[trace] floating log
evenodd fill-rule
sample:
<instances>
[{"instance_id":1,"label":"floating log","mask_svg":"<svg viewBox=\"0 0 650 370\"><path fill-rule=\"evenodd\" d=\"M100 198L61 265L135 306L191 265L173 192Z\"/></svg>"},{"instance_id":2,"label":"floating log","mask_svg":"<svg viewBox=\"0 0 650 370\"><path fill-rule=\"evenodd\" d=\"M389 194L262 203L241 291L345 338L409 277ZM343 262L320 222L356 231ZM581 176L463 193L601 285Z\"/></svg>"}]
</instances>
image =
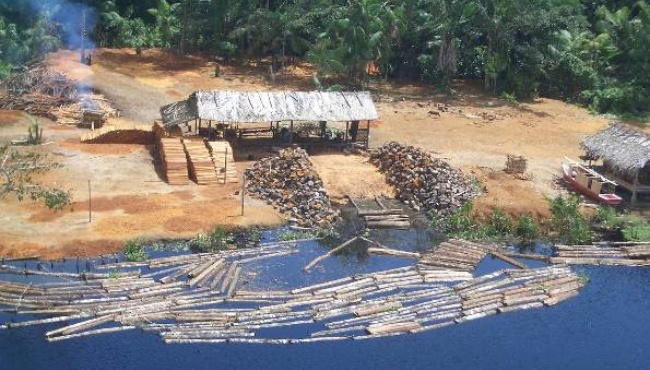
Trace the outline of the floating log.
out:
<instances>
[{"instance_id":1,"label":"floating log","mask_svg":"<svg viewBox=\"0 0 650 370\"><path fill-rule=\"evenodd\" d=\"M527 269L526 265L514 259L494 250L489 252L491 255L503 261L521 269Z\"/></svg>"},{"instance_id":2,"label":"floating log","mask_svg":"<svg viewBox=\"0 0 650 370\"><path fill-rule=\"evenodd\" d=\"M447 321L431 325L428 325L422 326L418 329L412 330L410 332L415 334L428 331L435 330L449 326L456 324L457 323L453 320L449 321Z\"/></svg>"},{"instance_id":3,"label":"floating log","mask_svg":"<svg viewBox=\"0 0 650 370\"><path fill-rule=\"evenodd\" d=\"M355 316L359 317L364 316L372 315L377 313L390 311L395 310L402 308L401 302L389 302L382 305L376 305L361 307L358 308L353 312Z\"/></svg>"},{"instance_id":4,"label":"floating log","mask_svg":"<svg viewBox=\"0 0 650 370\"><path fill-rule=\"evenodd\" d=\"M552 306L564 300L574 297L578 295L578 290L572 290L574 291L569 291L546 299L543 301L544 305L548 306Z\"/></svg>"},{"instance_id":5,"label":"floating log","mask_svg":"<svg viewBox=\"0 0 650 370\"><path fill-rule=\"evenodd\" d=\"M550 263L557 264L566 264L573 265L577 264L584 265L592 265L615 266L650 266L650 260L646 260L624 259L607 259L585 258L574 258L554 257L550 257Z\"/></svg>"},{"instance_id":6,"label":"floating log","mask_svg":"<svg viewBox=\"0 0 650 370\"><path fill-rule=\"evenodd\" d=\"M380 335L396 333L401 333L408 332L420 329L422 327L416 322L404 322L400 323L395 323L383 325L373 325L366 327L367 333L371 335Z\"/></svg>"},{"instance_id":7,"label":"floating log","mask_svg":"<svg viewBox=\"0 0 650 370\"><path fill-rule=\"evenodd\" d=\"M198 284L200 282L210 274L214 272L214 271L225 263L225 261L223 258L219 258L206 268L200 273L189 281L188 284L191 287Z\"/></svg>"},{"instance_id":8,"label":"floating log","mask_svg":"<svg viewBox=\"0 0 650 370\"><path fill-rule=\"evenodd\" d=\"M136 326L124 325L126 326L122 326L92 330L74 334L57 336L53 337L48 337L46 338L48 342L53 342L58 341L87 336L101 334L112 333L124 331L129 330L136 329Z\"/></svg>"},{"instance_id":9,"label":"floating log","mask_svg":"<svg viewBox=\"0 0 650 370\"><path fill-rule=\"evenodd\" d=\"M542 302L546 299L549 298L548 294L543 293L543 294L530 295L515 297L507 297L503 300L505 305L509 306L516 305L533 302Z\"/></svg>"},{"instance_id":10,"label":"floating log","mask_svg":"<svg viewBox=\"0 0 650 370\"><path fill-rule=\"evenodd\" d=\"M115 315L107 315L105 316L98 317L88 320L74 324L58 329L50 331L46 333L46 337L51 337L61 335L67 335L90 328L110 322L115 320Z\"/></svg>"},{"instance_id":11,"label":"floating log","mask_svg":"<svg viewBox=\"0 0 650 370\"><path fill-rule=\"evenodd\" d=\"M242 267L237 265L233 276L231 280L230 285L227 292L227 296L228 298L232 298L235 294L237 284L241 273Z\"/></svg>"},{"instance_id":12,"label":"floating log","mask_svg":"<svg viewBox=\"0 0 650 370\"><path fill-rule=\"evenodd\" d=\"M341 244L335 248L320 256L316 258L309 263L304 267L303 268L304 271L307 271L320 262L325 259L337 252L343 249L354 242L359 238L355 236L355 237L352 238Z\"/></svg>"},{"instance_id":13,"label":"floating log","mask_svg":"<svg viewBox=\"0 0 650 370\"><path fill-rule=\"evenodd\" d=\"M389 256L400 257L418 259L421 257L420 253L404 251L392 249L382 248L368 247L368 253L370 254L387 255Z\"/></svg>"},{"instance_id":14,"label":"floating log","mask_svg":"<svg viewBox=\"0 0 650 370\"><path fill-rule=\"evenodd\" d=\"M548 261L549 257L550 256L540 255L542 254L524 253L504 252L503 254L509 257L514 258L526 259L533 260L544 261Z\"/></svg>"},{"instance_id":15,"label":"floating log","mask_svg":"<svg viewBox=\"0 0 650 370\"><path fill-rule=\"evenodd\" d=\"M524 310L526 310L543 307L545 303L541 302L531 302L533 303L519 304L520 305L503 306L498 308L498 312L501 313L506 313Z\"/></svg>"},{"instance_id":16,"label":"floating log","mask_svg":"<svg viewBox=\"0 0 650 370\"><path fill-rule=\"evenodd\" d=\"M45 324L54 323L65 321L84 319L92 316L88 314L84 313L77 314L64 316L60 316L43 319L26 321L13 323L14 322L9 322L5 324L6 328L16 328L37 325Z\"/></svg>"}]
</instances>

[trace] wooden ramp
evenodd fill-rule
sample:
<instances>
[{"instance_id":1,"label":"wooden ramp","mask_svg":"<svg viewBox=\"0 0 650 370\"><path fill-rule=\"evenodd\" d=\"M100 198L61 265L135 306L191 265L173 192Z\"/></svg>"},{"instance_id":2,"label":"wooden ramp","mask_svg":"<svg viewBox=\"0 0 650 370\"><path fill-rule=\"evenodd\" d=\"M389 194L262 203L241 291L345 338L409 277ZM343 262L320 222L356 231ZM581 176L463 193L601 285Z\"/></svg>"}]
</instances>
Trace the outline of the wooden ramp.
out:
<instances>
[{"instance_id":1,"label":"wooden ramp","mask_svg":"<svg viewBox=\"0 0 650 370\"><path fill-rule=\"evenodd\" d=\"M153 139L153 129L152 125L124 124L111 125L105 125L101 128L86 132L81 135L81 142L86 143L143 143L146 141L151 143Z\"/></svg>"},{"instance_id":2,"label":"wooden ramp","mask_svg":"<svg viewBox=\"0 0 650 370\"><path fill-rule=\"evenodd\" d=\"M368 229L410 229L410 217L400 208L389 208L385 205L385 201L378 195L374 200L359 198L347 195L350 202L357 210L357 215L363 218Z\"/></svg>"},{"instance_id":3,"label":"wooden ramp","mask_svg":"<svg viewBox=\"0 0 650 370\"><path fill-rule=\"evenodd\" d=\"M215 166L213 162L212 157L208 148L203 140L194 140L184 139L183 141L188 157L188 165L190 177L199 185L217 184L218 180L215 171Z\"/></svg>"},{"instance_id":4,"label":"wooden ramp","mask_svg":"<svg viewBox=\"0 0 650 370\"><path fill-rule=\"evenodd\" d=\"M158 147L163 169L167 182L171 185L182 185L188 183L188 172L187 159L184 147L182 141L177 138L161 138Z\"/></svg>"},{"instance_id":5,"label":"wooden ramp","mask_svg":"<svg viewBox=\"0 0 650 370\"><path fill-rule=\"evenodd\" d=\"M230 145L227 141L212 141L207 143L211 149L212 157L213 157L214 169L219 183L239 183L232 149Z\"/></svg>"}]
</instances>

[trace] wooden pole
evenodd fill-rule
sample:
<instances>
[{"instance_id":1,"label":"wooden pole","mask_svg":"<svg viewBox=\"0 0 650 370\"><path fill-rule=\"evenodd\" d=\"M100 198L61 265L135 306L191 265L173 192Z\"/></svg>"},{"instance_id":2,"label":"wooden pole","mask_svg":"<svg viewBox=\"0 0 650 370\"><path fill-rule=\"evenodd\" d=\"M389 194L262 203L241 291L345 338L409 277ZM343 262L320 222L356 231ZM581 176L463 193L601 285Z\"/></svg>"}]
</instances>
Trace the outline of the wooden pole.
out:
<instances>
[{"instance_id":1,"label":"wooden pole","mask_svg":"<svg viewBox=\"0 0 650 370\"><path fill-rule=\"evenodd\" d=\"M89 219L89 223L93 222L92 221L92 200L91 187L91 183L89 179L88 181L88 190L89 208L88 207L89 216L88 214Z\"/></svg>"},{"instance_id":2,"label":"wooden pole","mask_svg":"<svg viewBox=\"0 0 650 370\"><path fill-rule=\"evenodd\" d=\"M333 249L323 255L320 256L311 261L311 262L302 269L305 271L307 271L320 262L330 256L346 247L355 241L360 237L356 236L352 238Z\"/></svg>"},{"instance_id":3,"label":"wooden pole","mask_svg":"<svg viewBox=\"0 0 650 370\"><path fill-rule=\"evenodd\" d=\"M226 145L225 149L224 166L224 184L226 184L227 174L227 160L228 152L228 148Z\"/></svg>"},{"instance_id":4,"label":"wooden pole","mask_svg":"<svg viewBox=\"0 0 650 370\"><path fill-rule=\"evenodd\" d=\"M246 186L246 179L245 174L242 174L242 180L241 199L241 216L244 216L244 203L245 205L244 198Z\"/></svg>"},{"instance_id":5,"label":"wooden pole","mask_svg":"<svg viewBox=\"0 0 650 370\"><path fill-rule=\"evenodd\" d=\"M367 120L367 130L365 144L365 149L369 149L369 142L370 138L369 134L370 128L370 120Z\"/></svg>"},{"instance_id":6,"label":"wooden pole","mask_svg":"<svg viewBox=\"0 0 650 370\"><path fill-rule=\"evenodd\" d=\"M631 204L634 205L636 204L637 200L637 195L639 180L639 170L637 170L635 174L635 177L633 187L632 195L631 200Z\"/></svg>"}]
</instances>

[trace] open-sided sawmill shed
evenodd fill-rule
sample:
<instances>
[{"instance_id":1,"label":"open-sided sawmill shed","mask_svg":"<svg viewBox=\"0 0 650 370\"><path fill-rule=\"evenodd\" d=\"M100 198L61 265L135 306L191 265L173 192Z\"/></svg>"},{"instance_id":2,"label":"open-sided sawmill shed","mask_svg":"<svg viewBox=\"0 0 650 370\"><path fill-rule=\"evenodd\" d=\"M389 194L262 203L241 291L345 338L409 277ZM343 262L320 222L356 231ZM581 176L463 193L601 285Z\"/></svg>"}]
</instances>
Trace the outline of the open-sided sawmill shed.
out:
<instances>
[{"instance_id":1,"label":"open-sided sawmill shed","mask_svg":"<svg viewBox=\"0 0 650 370\"><path fill-rule=\"evenodd\" d=\"M330 145L352 144L367 147L370 122L379 117L369 92L247 92L212 90L210 91L196 91L187 99L164 106L160 109L163 125L168 129L178 126L183 133L193 133L200 134L217 131L224 133L228 130L234 131L239 138L249 135L268 133L273 137L286 143L301 143L301 139L308 145ZM318 127L315 137L301 137L297 130L298 124L311 123ZM333 122L345 122L345 130L329 137L326 136L328 124ZM281 125L289 123L283 132L290 133L283 138Z\"/></svg>"},{"instance_id":2,"label":"open-sided sawmill shed","mask_svg":"<svg viewBox=\"0 0 650 370\"><path fill-rule=\"evenodd\" d=\"M158 143L158 148L167 181L171 184L187 184L188 177L199 184L237 182L232 148L226 138L235 138L237 144L288 145L297 144L307 148L318 147L368 147L370 122L378 118L377 112L369 92L245 92L212 90L195 92L186 99L164 106L160 109L162 124L156 124L154 128ZM340 126L345 123L345 129L333 129L327 125L334 122ZM242 140L251 136L258 140Z\"/></svg>"}]
</instances>

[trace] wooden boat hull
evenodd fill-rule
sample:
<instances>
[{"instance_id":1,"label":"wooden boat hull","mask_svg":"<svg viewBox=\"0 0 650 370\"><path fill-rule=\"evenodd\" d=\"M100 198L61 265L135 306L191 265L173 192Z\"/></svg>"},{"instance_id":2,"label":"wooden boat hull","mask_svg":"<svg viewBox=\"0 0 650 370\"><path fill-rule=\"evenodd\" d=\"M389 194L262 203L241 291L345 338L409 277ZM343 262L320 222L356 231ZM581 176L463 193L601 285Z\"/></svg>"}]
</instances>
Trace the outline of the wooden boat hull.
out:
<instances>
[{"instance_id":1,"label":"wooden boat hull","mask_svg":"<svg viewBox=\"0 0 650 370\"><path fill-rule=\"evenodd\" d=\"M567 164L562 164L562 168L565 180L575 189L580 193L589 198L595 201L606 205L615 206L621 204L623 200L621 197L613 193L596 193L587 187L579 183L573 173L571 167Z\"/></svg>"}]
</instances>

